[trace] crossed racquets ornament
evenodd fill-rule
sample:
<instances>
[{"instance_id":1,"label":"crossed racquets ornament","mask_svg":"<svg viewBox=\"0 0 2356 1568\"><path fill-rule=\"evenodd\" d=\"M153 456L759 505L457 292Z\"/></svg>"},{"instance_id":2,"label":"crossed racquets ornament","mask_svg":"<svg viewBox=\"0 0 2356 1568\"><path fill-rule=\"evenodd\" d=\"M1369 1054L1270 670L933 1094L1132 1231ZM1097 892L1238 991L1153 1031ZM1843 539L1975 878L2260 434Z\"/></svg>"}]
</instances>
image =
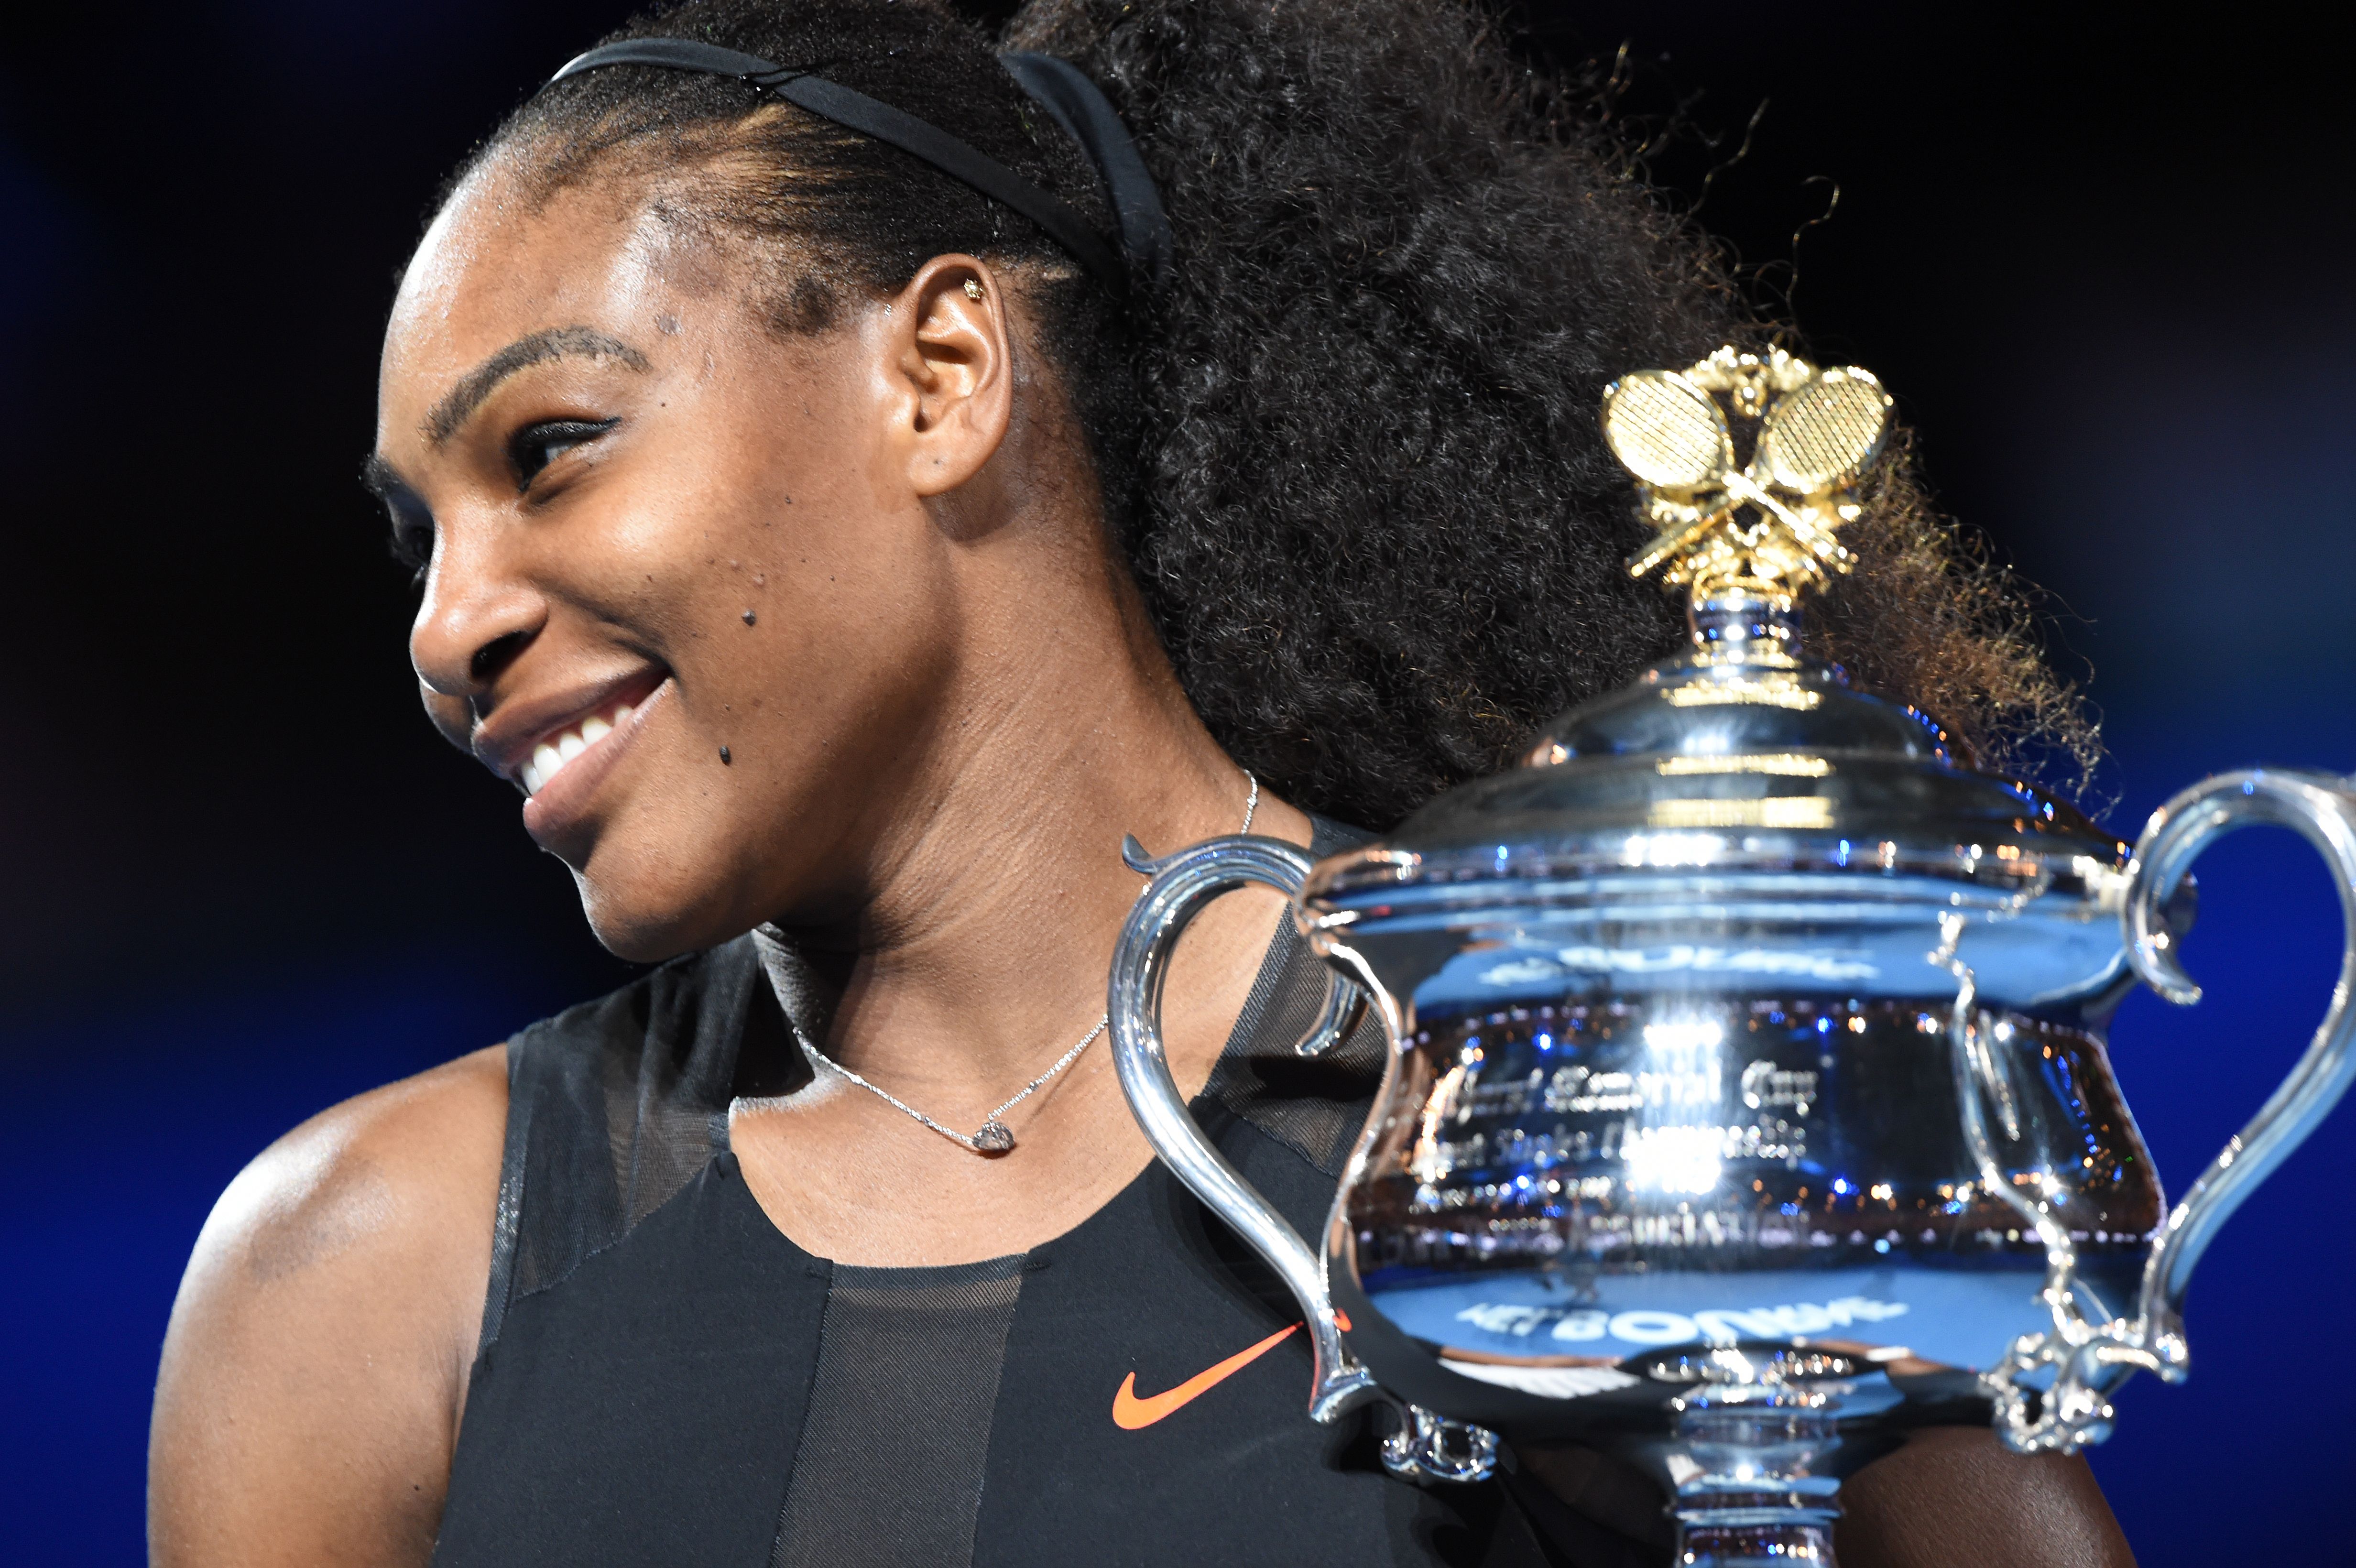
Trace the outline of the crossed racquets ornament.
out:
<instances>
[{"instance_id":1,"label":"crossed racquets ornament","mask_svg":"<svg viewBox=\"0 0 2356 1568\"><path fill-rule=\"evenodd\" d=\"M1891 400L1874 376L1854 366L1824 369L1776 348L1762 357L1727 346L1684 370L1644 370L1625 376L1605 389L1601 419L1606 441L1638 482L1642 511L1656 533L1627 563L1633 576L1659 570L1668 583L1692 583L1698 593L1720 585L1785 596L1848 570L1854 560L1835 536L1862 510L1854 487L1879 457L1887 438ZM1737 432L1751 435L1749 462L1738 458Z\"/></svg>"}]
</instances>

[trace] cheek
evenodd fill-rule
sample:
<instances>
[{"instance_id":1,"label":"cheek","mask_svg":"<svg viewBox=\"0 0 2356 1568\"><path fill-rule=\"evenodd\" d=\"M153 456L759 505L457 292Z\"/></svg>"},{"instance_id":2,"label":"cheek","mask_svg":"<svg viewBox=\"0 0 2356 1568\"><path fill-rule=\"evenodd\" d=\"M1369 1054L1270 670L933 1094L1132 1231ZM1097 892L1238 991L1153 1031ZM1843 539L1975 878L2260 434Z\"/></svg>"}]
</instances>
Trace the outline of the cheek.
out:
<instances>
[{"instance_id":1,"label":"cheek","mask_svg":"<svg viewBox=\"0 0 2356 1568\"><path fill-rule=\"evenodd\" d=\"M675 688L659 733L651 731L631 792L607 818L579 879L585 910L601 940L622 955L647 960L726 939L852 877L867 813L907 783L954 670L938 614L917 616L898 606L880 615L856 585L819 569L818 540L810 541L811 571L789 573L754 544L731 557L715 536L713 551L693 560L698 583L671 606L688 630L672 662ZM791 539L782 528L761 537Z\"/></svg>"},{"instance_id":2,"label":"cheek","mask_svg":"<svg viewBox=\"0 0 2356 1568\"><path fill-rule=\"evenodd\" d=\"M791 461L803 453L787 451L762 466L705 470L659 516L643 514L625 527L619 542L625 591L637 601L636 619L659 630L689 712L707 730L727 716L741 726L752 707L774 718L792 710L809 722L821 719L825 694L865 691L895 679L894 671L943 633L944 563L929 518L918 506L898 509L853 462Z\"/></svg>"},{"instance_id":3,"label":"cheek","mask_svg":"<svg viewBox=\"0 0 2356 1568\"><path fill-rule=\"evenodd\" d=\"M952 674L951 553L920 503L884 484L852 412L828 413L817 392L770 399L768 407L672 405L676 458L630 485L628 509L598 529L602 616L672 672L670 710L578 873L584 907L602 941L626 956L650 958L725 939L841 881L856 856L862 814L901 779Z\"/></svg>"},{"instance_id":4,"label":"cheek","mask_svg":"<svg viewBox=\"0 0 2356 1568\"><path fill-rule=\"evenodd\" d=\"M631 507L610 535L626 598L653 610L693 639L711 636L723 620L741 622L743 613L822 615L846 593L868 598L905 572L905 554L926 526L922 510L897 510L858 423L841 412L824 418L820 392L756 400L722 397L686 400L673 413L680 435L692 438L661 474L632 486Z\"/></svg>"}]
</instances>

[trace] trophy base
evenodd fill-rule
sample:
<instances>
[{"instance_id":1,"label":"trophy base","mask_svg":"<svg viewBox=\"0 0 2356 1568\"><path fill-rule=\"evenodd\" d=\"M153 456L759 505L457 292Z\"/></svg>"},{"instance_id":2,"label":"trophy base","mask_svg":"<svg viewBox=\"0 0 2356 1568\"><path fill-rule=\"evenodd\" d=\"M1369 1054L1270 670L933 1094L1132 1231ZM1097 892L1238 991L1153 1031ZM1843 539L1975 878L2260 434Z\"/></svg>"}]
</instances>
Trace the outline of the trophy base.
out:
<instances>
[{"instance_id":1,"label":"trophy base","mask_svg":"<svg viewBox=\"0 0 2356 1568\"><path fill-rule=\"evenodd\" d=\"M1463 1375L1466 1369L1399 1330L1329 1256L1330 1289L1351 1320L1350 1347L1384 1388L1446 1417L1536 1447L1568 1442L1612 1454L1660 1484L1678 1525L1677 1568L1782 1568L1834 1563L1833 1534L1841 1479L1902 1443L1905 1429L1924 1424L1987 1425L1991 1410L1974 1373L1950 1369L1894 1376L1887 1368L1826 1347L1762 1342L1671 1347L1612 1367L1612 1381L1563 1390L1558 1398Z\"/></svg>"},{"instance_id":2,"label":"trophy base","mask_svg":"<svg viewBox=\"0 0 2356 1568\"><path fill-rule=\"evenodd\" d=\"M1835 1499L1840 1483L1829 1464L1843 1445L1837 1417L1840 1386L1721 1385L1680 1400L1667 1463L1677 1488L1673 1511L1679 1521L1679 1541L1673 1561L1686 1568L1785 1568L1795 1563L1833 1564L1833 1525L1839 1513Z\"/></svg>"},{"instance_id":3,"label":"trophy base","mask_svg":"<svg viewBox=\"0 0 2356 1568\"><path fill-rule=\"evenodd\" d=\"M1670 1560L1683 1568L1790 1568L1794 1564L1815 1564L1829 1568L1835 1563L1831 1523L1779 1520L1767 1523L1682 1524L1676 1553Z\"/></svg>"}]
</instances>

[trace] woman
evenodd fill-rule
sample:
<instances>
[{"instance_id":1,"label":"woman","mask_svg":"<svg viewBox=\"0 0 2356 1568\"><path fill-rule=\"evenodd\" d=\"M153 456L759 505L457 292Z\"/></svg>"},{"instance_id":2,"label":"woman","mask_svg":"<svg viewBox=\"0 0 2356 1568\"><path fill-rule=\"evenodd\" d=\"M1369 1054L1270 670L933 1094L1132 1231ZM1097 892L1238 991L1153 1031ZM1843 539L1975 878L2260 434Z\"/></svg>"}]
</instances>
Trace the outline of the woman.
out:
<instances>
[{"instance_id":1,"label":"woman","mask_svg":"<svg viewBox=\"0 0 2356 1568\"><path fill-rule=\"evenodd\" d=\"M977 33L917 0L723 1L657 14L623 36L686 42L590 57L521 108L458 175L404 276L387 336L371 478L423 590L410 651L436 725L524 792L524 828L573 869L600 940L658 968L625 991L327 1113L265 1152L220 1200L177 1304L155 1415L151 1536L158 1563L1657 1562L1668 1538L1658 1495L1583 1451L1521 1453L1500 1483L1420 1490L1383 1476L1366 1418L1321 1429L1301 1418L1305 1353L1280 1290L1149 1158L1096 1040L1111 942L1138 886L1114 850L1127 832L1160 851L1242 827L1329 850L1509 756L1533 723L1666 651L1676 630L1665 597L1619 570L1637 527L1594 424L1602 383L1750 331L1702 251L1451 0L1039 2L1008 41L1072 63L999 62ZM1364 1038L1306 1075L1282 1057L1312 977L1271 902L1231 898L1195 924L1170 990L1169 1055L1232 1157L1301 1222L1315 1215L1371 1086ZM1854 540L1867 562L1828 616L1828 640L1863 677L1925 701L1985 746L2068 707L1982 584L1960 573L1895 467ZM1842 1545L1852 1564L2126 1560L2083 1463L2004 1456L1984 1431L1923 1436L1852 1482Z\"/></svg>"}]
</instances>

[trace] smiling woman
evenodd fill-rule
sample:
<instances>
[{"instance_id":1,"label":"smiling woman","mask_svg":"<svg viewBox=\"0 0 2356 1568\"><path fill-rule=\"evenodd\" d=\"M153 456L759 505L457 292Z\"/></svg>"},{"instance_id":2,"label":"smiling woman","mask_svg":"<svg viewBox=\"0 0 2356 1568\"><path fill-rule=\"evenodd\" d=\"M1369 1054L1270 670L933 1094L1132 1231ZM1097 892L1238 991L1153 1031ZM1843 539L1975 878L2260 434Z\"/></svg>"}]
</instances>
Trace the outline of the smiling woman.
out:
<instances>
[{"instance_id":1,"label":"smiling woman","mask_svg":"<svg viewBox=\"0 0 2356 1568\"><path fill-rule=\"evenodd\" d=\"M571 868L599 939L658 968L634 987L320 1116L268 1150L222 1197L182 1285L156 1400L150 1530L159 1563L399 1563L1647 1562L1667 1540L1657 1494L1583 1453L1528 1452L1507 1481L1420 1490L1383 1473L1367 1427L1301 1419L1301 1349L1269 1283L1150 1160L1096 1040L1108 957L1137 884L1116 852L1125 833L1162 850L1242 827L1328 851L1510 754L1548 710L1622 680L1671 639L1660 598L1620 567L1638 531L1592 412L1612 376L1752 336L1697 242L1453 0L1037 2L1016 19L1003 59L970 27L913 0L743 1L669 9L567 68L459 172L406 272L386 335L370 483L423 590L409 651L434 724L523 793L522 827ZM1384 1042L1363 1034L1312 1068L1289 1056L1320 987L1273 903L1228 899L1195 923L1164 1020L1171 1063L1233 1160L1306 1224L1361 1118ZM1986 748L2083 735L1995 589L1965 574L1898 465L1880 474L1838 639L1858 675L1928 701ZM1851 1485L1851 1563L1934 1562L1964 1538L1978 1562L2084 1562L2124 1552L2083 1466L1946 1437L1910 1445Z\"/></svg>"}]
</instances>

